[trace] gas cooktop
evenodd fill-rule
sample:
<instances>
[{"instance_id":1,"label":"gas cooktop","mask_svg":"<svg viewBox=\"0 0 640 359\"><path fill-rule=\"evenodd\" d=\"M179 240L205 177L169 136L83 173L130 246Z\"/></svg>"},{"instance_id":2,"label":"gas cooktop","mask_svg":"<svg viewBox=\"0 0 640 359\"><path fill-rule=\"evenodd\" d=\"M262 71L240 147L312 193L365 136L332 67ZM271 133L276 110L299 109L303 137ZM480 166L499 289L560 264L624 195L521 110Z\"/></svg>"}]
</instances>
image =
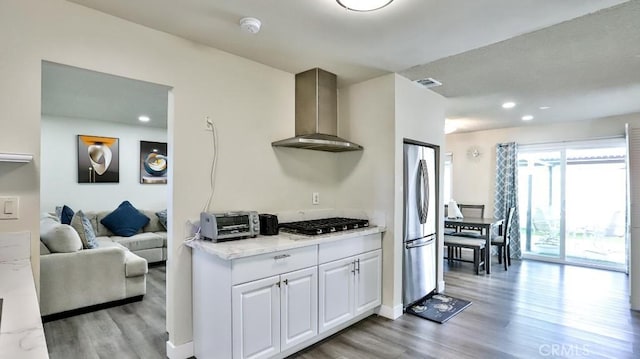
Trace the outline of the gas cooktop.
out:
<instances>
[{"instance_id":1,"label":"gas cooktop","mask_svg":"<svg viewBox=\"0 0 640 359\"><path fill-rule=\"evenodd\" d=\"M308 235L317 235L322 234L368 227L370 223L365 219L356 219L337 217L329 218L313 220L284 223L279 223L279 228L285 231L293 233L298 233Z\"/></svg>"}]
</instances>

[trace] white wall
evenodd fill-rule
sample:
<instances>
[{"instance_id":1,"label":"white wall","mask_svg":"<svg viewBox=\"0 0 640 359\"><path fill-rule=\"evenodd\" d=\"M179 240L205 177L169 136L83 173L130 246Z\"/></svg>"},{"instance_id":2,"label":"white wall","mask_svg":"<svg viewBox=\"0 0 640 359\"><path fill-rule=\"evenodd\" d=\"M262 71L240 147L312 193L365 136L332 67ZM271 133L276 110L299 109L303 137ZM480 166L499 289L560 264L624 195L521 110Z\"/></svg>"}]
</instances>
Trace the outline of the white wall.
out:
<instances>
[{"instance_id":1,"label":"white wall","mask_svg":"<svg viewBox=\"0 0 640 359\"><path fill-rule=\"evenodd\" d=\"M41 180L40 207L41 211L51 212L58 206L65 204L75 210L94 211L115 209L122 201L128 200L138 209L158 210L166 208L168 187L164 184L140 184L139 177L140 168L139 153L140 141L167 142L167 130L161 128L145 126L133 126L113 122L43 116L41 122ZM78 134L93 135L119 138L119 183L81 184L77 183L77 138Z\"/></svg>"},{"instance_id":2,"label":"white wall","mask_svg":"<svg viewBox=\"0 0 640 359\"><path fill-rule=\"evenodd\" d=\"M445 152L453 152L452 196L458 203L485 204L485 217L492 217L495 186L495 153L497 143L510 142L515 142L519 144L529 144L589 139L616 136L624 136L624 127L627 122L640 125L640 114L612 117L589 121L570 122L551 125L529 126L463 133L454 133L446 136ZM466 152L472 145L480 148L482 154L475 160L470 159Z\"/></svg>"},{"instance_id":3,"label":"white wall","mask_svg":"<svg viewBox=\"0 0 640 359\"><path fill-rule=\"evenodd\" d=\"M444 111L445 99L433 92L417 86L405 78L394 74L390 74L341 89L339 99L340 107L339 126L341 135L364 146L364 152L343 153L339 163L339 193L336 207L364 208L371 213L382 213L388 230L383 234L383 306L382 313L386 316L396 316L402 313L402 283L403 165L403 139L408 138L438 145L443 145ZM442 282L442 265L439 265L438 279Z\"/></svg>"},{"instance_id":4,"label":"white wall","mask_svg":"<svg viewBox=\"0 0 640 359\"><path fill-rule=\"evenodd\" d=\"M444 128L446 99L437 93L423 88L403 77L396 76L395 88L396 96L395 162L395 221L394 230L396 239L395 246L395 275L394 304L402 303L402 267L403 205L404 196L402 191L403 181L403 142L405 138L440 146L439 169L439 183L443 182L444 154L442 148L444 144ZM444 216L439 214L438 228L437 279L438 291L444 291L443 262L443 242ZM444 208L442 187L440 187L438 196L439 202L436 208Z\"/></svg>"},{"instance_id":5,"label":"white wall","mask_svg":"<svg viewBox=\"0 0 640 359\"><path fill-rule=\"evenodd\" d=\"M209 115L218 125L220 144L216 190L212 209L253 209L265 211L287 208L302 209L311 208L311 192L322 192L322 207L332 207L335 203L337 172L335 154L272 148L270 142L294 135L294 75L157 31L62 0L5 0L0 3L0 48L5 49L0 56L0 151L33 153L35 157L32 163L24 165L0 164L0 194L21 196L20 220L0 222L0 231L31 231L32 258L35 280L39 281L38 224L40 201L39 181L42 159L40 155L41 79L41 62L45 60L164 85L171 87L168 133L170 169L168 191L169 224L167 310L167 326L170 342L176 345L188 343L192 339L191 275L190 250L181 243L187 232L186 221L198 217L209 191L210 133L204 130L204 116Z\"/></svg>"},{"instance_id":6,"label":"white wall","mask_svg":"<svg viewBox=\"0 0 640 359\"><path fill-rule=\"evenodd\" d=\"M365 151L340 153L339 170L339 194L337 202L337 208L357 208L364 209L371 213L380 212L388 229L383 235L383 299L383 305L392 310L394 303L395 269L394 265L395 255L393 226L394 222L394 196L395 186L393 173L394 167L395 75L387 75L340 89L339 94L339 131L342 136L363 146Z\"/></svg>"}]
</instances>

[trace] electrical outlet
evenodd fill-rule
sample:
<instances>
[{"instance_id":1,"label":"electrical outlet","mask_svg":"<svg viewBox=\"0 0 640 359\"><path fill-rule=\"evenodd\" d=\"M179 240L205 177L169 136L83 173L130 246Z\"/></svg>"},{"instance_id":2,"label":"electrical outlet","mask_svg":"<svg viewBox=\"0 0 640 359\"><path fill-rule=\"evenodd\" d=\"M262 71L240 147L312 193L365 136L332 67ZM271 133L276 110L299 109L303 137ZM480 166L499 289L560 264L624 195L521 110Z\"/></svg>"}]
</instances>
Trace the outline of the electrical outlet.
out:
<instances>
[{"instance_id":1,"label":"electrical outlet","mask_svg":"<svg viewBox=\"0 0 640 359\"><path fill-rule=\"evenodd\" d=\"M208 131L212 131L213 129L213 122L209 116L205 116L205 130Z\"/></svg>"},{"instance_id":2,"label":"electrical outlet","mask_svg":"<svg viewBox=\"0 0 640 359\"><path fill-rule=\"evenodd\" d=\"M312 195L312 204L314 205L318 205L320 204L320 200L319 193L317 192L313 192Z\"/></svg>"}]
</instances>

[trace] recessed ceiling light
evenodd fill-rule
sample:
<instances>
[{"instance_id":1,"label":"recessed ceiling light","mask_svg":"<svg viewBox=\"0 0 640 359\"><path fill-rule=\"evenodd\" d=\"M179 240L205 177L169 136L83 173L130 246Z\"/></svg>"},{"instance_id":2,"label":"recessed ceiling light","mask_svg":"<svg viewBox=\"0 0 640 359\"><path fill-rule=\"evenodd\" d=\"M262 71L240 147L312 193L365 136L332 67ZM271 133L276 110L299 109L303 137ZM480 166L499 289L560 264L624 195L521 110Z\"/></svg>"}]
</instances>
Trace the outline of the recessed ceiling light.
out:
<instances>
[{"instance_id":1,"label":"recessed ceiling light","mask_svg":"<svg viewBox=\"0 0 640 359\"><path fill-rule=\"evenodd\" d=\"M535 117L531 115L525 115L524 117L523 115L521 119L524 121L529 121L533 119Z\"/></svg>"},{"instance_id":2,"label":"recessed ceiling light","mask_svg":"<svg viewBox=\"0 0 640 359\"><path fill-rule=\"evenodd\" d=\"M506 109L510 109L515 107L517 105L513 102L506 102L502 104L502 108Z\"/></svg>"},{"instance_id":3,"label":"recessed ceiling light","mask_svg":"<svg viewBox=\"0 0 640 359\"><path fill-rule=\"evenodd\" d=\"M336 0L338 4L345 8L349 10L363 12L377 10L382 8L390 4L394 0Z\"/></svg>"},{"instance_id":4,"label":"recessed ceiling light","mask_svg":"<svg viewBox=\"0 0 640 359\"><path fill-rule=\"evenodd\" d=\"M546 110L550 108L549 106L542 106L538 108L541 110Z\"/></svg>"},{"instance_id":5,"label":"recessed ceiling light","mask_svg":"<svg viewBox=\"0 0 640 359\"><path fill-rule=\"evenodd\" d=\"M146 116L139 116L138 119L140 122L148 122L150 121L150 117Z\"/></svg>"}]
</instances>

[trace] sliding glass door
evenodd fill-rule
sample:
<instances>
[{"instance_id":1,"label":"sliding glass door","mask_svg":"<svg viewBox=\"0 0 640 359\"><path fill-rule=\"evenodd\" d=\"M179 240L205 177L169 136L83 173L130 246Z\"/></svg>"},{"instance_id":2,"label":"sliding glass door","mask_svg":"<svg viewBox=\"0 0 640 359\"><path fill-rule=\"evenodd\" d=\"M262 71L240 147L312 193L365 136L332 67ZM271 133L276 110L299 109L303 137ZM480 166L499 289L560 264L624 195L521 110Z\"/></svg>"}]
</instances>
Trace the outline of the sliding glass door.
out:
<instances>
[{"instance_id":1,"label":"sliding glass door","mask_svg":"<svg viewBox=\"0 0 640 359\"><path fill-rule=\"evenodd\" d=\"M577 142L530 146L521 146L519 157L519 188L521 237L523 241L523 256L529 258L621 270L625 270L626 243L625 238L626 175L624 140L616 140Z\"/></svg>"}]
</instances>

